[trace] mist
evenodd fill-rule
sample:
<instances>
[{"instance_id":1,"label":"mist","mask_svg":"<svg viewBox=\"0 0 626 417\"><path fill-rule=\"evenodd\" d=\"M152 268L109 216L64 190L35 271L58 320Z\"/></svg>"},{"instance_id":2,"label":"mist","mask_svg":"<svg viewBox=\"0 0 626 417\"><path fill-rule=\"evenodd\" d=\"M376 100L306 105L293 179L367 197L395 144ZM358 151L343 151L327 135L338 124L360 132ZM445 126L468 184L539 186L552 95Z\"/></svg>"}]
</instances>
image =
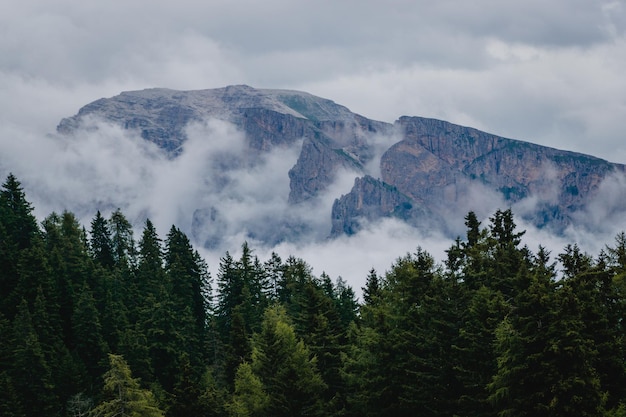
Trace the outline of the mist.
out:
<instances>
[{"instance_id":1,"label":"mist","mask_svg":"<svg viewBox=\"0 0 626 417\"><path fill-rule=\"evenodd\" d=\"M535 252L541 244L556 256L569 243L577 243L584 250L595 256L607 244L612 244L617 233L626 229L625 213L621 204L626 196L626 179L622 173L609 176L601 185L596 197L561 237L523 221L523 217L543 202L555 200L556 190L553 171L548 165L542 175L546 184L542 192L522 200L511 206L498 194L480 185L467 186L458 200L464 203L442 208L446 231L427 227L414 228L396 219L385 219L369 223L362 220L358 234L329 239L333 200L350 191L358 174L347 170L338 172L333 183L315 198L298 205L288 204L289 186L288 170L296 163L303 141L259 154L249 152L245 135L234 126L222 120L213 119L190 124L186 130L187 138L179 155L172 159L155 145L141 138L139 132L125 130L97 119L86 119L82 128L72 135L42 134L4 125L0 130L2 149L0 156L0 173L4 178L12 171L22 183L28 199L34 204L36 217L41 221L52 212L72 211L87 229L98 209L106 217L119 207L139 234L148 217L154 224L162 238L174 224L187 234L208 263L210 272L216 276L221 259L227 251L236 257L246 241L261 261L266 261L274 251L284 259L293 256L304 259L318 276L324 271L334 280L341 276L358 294L371 268L383 275L398 258L421 247L443 263L455 237L465 238L464 218L469 210L476 212L484 227L488 226L490 216L498 209L512 208L519 230L527 230L522 242ZM380 172L377 163L384 150L400 138L395 135L373 138L376 156L364 171L373 176Z\"/></svg>"}]
</instances>

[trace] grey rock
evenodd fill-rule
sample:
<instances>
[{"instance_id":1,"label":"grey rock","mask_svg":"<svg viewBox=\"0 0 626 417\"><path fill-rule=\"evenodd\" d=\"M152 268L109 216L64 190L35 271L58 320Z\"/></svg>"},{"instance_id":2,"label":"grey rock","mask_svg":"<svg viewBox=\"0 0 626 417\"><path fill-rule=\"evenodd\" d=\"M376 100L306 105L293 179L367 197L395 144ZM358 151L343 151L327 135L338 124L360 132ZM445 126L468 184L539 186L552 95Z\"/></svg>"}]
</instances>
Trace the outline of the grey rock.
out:
<instances>
[{"instance_id":1,"label":"grey rock","mask_svg":"<svg viewBox=\"0 0 626 417\"><path fill-rule=\"evenodd\" d=\"M509 139L439 120L404 116L393 124L367 119L332 101L299 91L258 89L240 85L211 90L185 91L159 89L125 92L111 98L97 100L81 108L77 115L62 120L57 129L60 134L80 135L83 129L97 129L97 120L139 132L143 138L156 144L172 159L179 155L186 139L186 128L190 122L215 118L232 123L245 134L248 150L247 160L254 162L254 157L278 147L302 146L294 166L287 173L290 184L288 200L291 205L306 205L331 185L341 170L352 172L356 180L350 193L337 197L332 209L332 235L356 233L364 224L385 217L395 217L417 227L444 227L453 207L456 212L473 210L470 192L475 186L496 194L507 204L512 205L530 197L537 199L535 205L522 215L537 226L563 231L595 196L603 180L613 173L625 173L625 167L592 156L550 148L522 141ZM292 238L309 227L298 219L285 218L282 226L273 218L270 227L248 227L256 238L274 242ZM213 232L202 236L207 246L215 246L224 230L220 225L220 214L214 207L199 207L192 221L198 230L211 223ZM374 160L380 138L397 134L399 141L388 148L379 161ZM381 179L369 177L366 167L379 162Z\"/></svg>"},{"instance_id":2,"label":"grey rock","mask_svg":"<svg viewBox=\"0 0 626 417\"><path fill-rule=\"evenodd\" d=\"M416 227L424 229L434 226L432 222L437 218L422 205L416 205L415 200L399 191L398 188L367 175L356 179L351 192L335 200L332 209L332 225L331 236L337 236L343 234L351 235L360 231L365 222L372 222L387 217L394 217L405 221Z\"/></svg>"}]
</instances>

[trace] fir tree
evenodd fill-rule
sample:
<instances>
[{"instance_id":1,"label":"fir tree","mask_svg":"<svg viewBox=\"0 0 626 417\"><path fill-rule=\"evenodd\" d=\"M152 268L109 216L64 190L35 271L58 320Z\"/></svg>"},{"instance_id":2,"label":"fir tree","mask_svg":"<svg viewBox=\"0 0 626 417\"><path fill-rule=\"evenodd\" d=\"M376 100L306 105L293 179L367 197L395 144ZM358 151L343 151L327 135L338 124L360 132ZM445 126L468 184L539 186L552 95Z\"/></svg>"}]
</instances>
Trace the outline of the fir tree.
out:
<instances>
[{"instance_id":1,"label":"fir tree","mask_svg":"<svg viewBox=\"0 0 626 417\"><path fill-rule=\"evenodd\" d=\"M0 293L3 297L0 301L0 312L10 319L17 313L16 308L19 304L20 297L13 294L19 281L18 262L20 260L22 251L31 247L32 242L40 233L36 220L32 213L33 209L31 203L27 200L21 184L13 174L9 174L0 191Z\"/></svg>"},{"instance_id":2,"label":"fir tree","mask_svg":"<svg viewBox=\"0 0 626 417\"><path fill-rule=\"evenodd\" d=\"M74 353L82 362L87 372L88 377L85 389L92 391L98 380L106 368L105 360L109 349L104 340L98 312L95 305L95 301L89 287L85 283L80 289L74 312L72 316L72 328L74 340Z\"/></svg>"},{"instance_id":3,"label":"fir tree","mask_svg":"<svg viewBox=\"0 0 626 417\"><path fill-rule=\"evenodd\" d=\"M285 310L281 307L270 307L265 311L261 332L255 335L253 339L253 349L251 365L253 373L260 379L265 392L271 393L266 415L278 417L283 416L308 416L323 415L324 410L321 398L325 385L318 371L316 360L311 355L303 341L297 339L293 327L289 324Z\"/></svg>"},{"instance_id":4,"label":"fir tree","mask_svg":"<svg viewBox=\"0 0 626 417\"><path fill-rule=\"evenodd\" d=\"M37 334L32 323L32 318L27 303L23 299L18 308L18 312L13 323L11 377L15 391L20 399L22 409L27 416L43 415L52 415L61 408L54 392L54 387L49 366L47 362Z\"/></svg>"},{"instance_id":5,"label":"fir tree","mask_svg":"<svg viewBox=\"0 0 626 417\"><path fill-rule=\"evenodd\" d=\"M115 262L113 250L113 245L109 227L106 219L104 219L98 210L95 217L91 222L90 241L90 250L93 258L96 263L107 269L111 269L114 265Z\"/></svg>"},{"instance_id":6,"label":"fir tree","mask_svg":"<svg viewBox=\"0 0 626 417\"><path fill-rule=\"evenodd\" d=\"M235 386L234 393L231 400L226 407L229 416L236 417L253 417L270 415L267 410L270 403L270 395L264 391L263 385L258 376L253 373L251 365L247 362L244 362L238 367L235 379Z\"/></svg>"},{"instance_id":7,"label":"fir tree","mask_svg":"<svg viewBox=\"0 0 626 417\"><path fill-rule=\"evenodd\" d=\"M159 417L164 416L164 413L159 407L152 392L140 387L138 380L134 379L130 369L122 356L109 354L109 369L104 375L103 399L93 410L91 415L98 417L132 417L136 416L149 417Z\"/></svg>"}]
</instances>

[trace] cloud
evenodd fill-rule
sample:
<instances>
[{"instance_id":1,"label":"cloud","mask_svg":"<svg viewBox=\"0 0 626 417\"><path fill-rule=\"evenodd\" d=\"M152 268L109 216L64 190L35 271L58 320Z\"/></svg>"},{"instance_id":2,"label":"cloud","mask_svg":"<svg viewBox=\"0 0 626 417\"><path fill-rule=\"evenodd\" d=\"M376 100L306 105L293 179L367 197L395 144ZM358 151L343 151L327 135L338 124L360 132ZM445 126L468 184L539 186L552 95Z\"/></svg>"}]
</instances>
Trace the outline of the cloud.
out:
<instances>
[{"instance_id":1,"label":"cloud","mask_svg":"<svg viewBox=\"0 0 626 417\"><path fill-rule=\"evenodd\" d=\"M290 256L302 258L313 268L313 274L317 276L324 272L334 280L341 276L359 295L369 271L373 268L381 275L388 271L396 259L421 247L440 260L444 259L446 250L453 242L435 231L431 234L426 234L410 227L397 219L384 219L373 223L363 223L361 232L352 236L343 236L330 240L309 241L305 239L295 242L283 242L277 245L268 246L253 242L251 246L261 261L269 259L272 252L277 253L283 260ZM219 264L219 253L205 251L204 255L215 265ZM241 254L237 245L230 253L235 257Z\"/></svg>"},{"instance_id":2,"label":"cloud","mask_svg":"<svg viewBox=\"0 0 626 417\"><path fill-rule=\"evenodd\" d=\"M623 122L620 116L625 110L626 81L621 75L626 69L626 38L620 38L605 44L593 45L586 49L576 48L556 48L520 43L510 43L493 37L482 41L477 52L488 55L488 65L481 67L442 68L418 62L407 65L388 65L383 67L366 69L330 79L303 84L302 88L322 96L342 98L342 103L353 111L374 119L392 121L401 115L416 115L440 119L476 128L505 137L524 140L547 146L592 154L614 162L626 161L626 147L623 143Z\"/></svg>"},{"instance_id":3,"label":"cloud","mask_svg":"<svg viewBox=\"0 0 626 417\"><path fill-rule=\"evenodd\" d=\"M597 239L600 236L606 236L612 234L616 234L621 231L626 231L626 210L624 207L624 201L626 201L626 174L617 172L606 177L599 186L595 193L593 198L587 204L583 210L576 215L576 230L584 236L588 234L593 236ZM589 240L589 235L585 239Z\"/></svg>"},{"instance_id":4,"label":"cloud","mask_svg":"<svg viewBox=\"0 0 626 417\"><path fill-rule=\"evenodd\" d=\"M121 91L151 87L198 89L245 83L257 87L302 89L334 100L359 113L378 120L392 121L401 115L429 116L475 127L500 135L593 154L617 162L626 161L626 147L622 140L625 87L626 11L620 2L583 0L546 2L535 0L514 4L483 0L469 4L457 1L436 2L395 0L387 2L370 1L320 2L295 5L284 0L227 2L161 1L130 0L122 7L113 3L82 3L74 0L36 1L3 5L0 23L4 34L0 39L0 90L5 98L0 105L12 122L45 124L49 130L61 119L95 98L115 95ZM38 117L29 117L39 108Z\"/></svg>"},{"instance_id":5,"label":"cloud","mask_svg":"<svg viewBox=\"0 0 626 417\"><path fill-rule=\"evenodd\" d=\"M215 251L238 247L246 237L279 233L307 234L310 244L276 243L287 252L292 249L316 267L359 283L371 265L383 271L394 258L426 241L425 249L447 246L449 242L407 231L392 220L370 225L356 237L325 241L332 199L349 191L355 175L341 172L333 189L296 211L287 210L288 178L281 173L296 162L298 147L277 149L253 163L242 158L231 170L221 171L213 151L234 158L244 138L232 127L213 120L190 127L186 150L174 161L134 134L101 123L97 132L62 138L53 133L59 121L95 99L142 88L204 89L244 83L257 87L301 89L332 100L370 118L391 122L403 115L434 117L516 139L592 154L616 162L626 162L626 145L623 139L626 87L626 8L618 1L569 0L512 2L480 1L324 1L299 3L283 0L253 1L131 0L124 3L35 0L0 4L0 173L15 172L33 198L39 217L67 208L77 212L85 223L92 219L94 207L123 209L132 221L151 216L163 234L173 222L191 232L193 219L207 223L198 232L196 241L221 240ZM616 177L606 181L581 223L603 228L608 234L622 225L621 214L613 209L624 179ZM500 202L498 197L473 188L467 190L467 203L486 218ZM567 239L588 242L591 249L602 239L580 226L569 229ZM463 233L462 214L460 209L449 212L449 229ZM376 138L381 153L395 137ZM540 231L531 235L559 244L563 242ZM531 198L514 207L522 212L537 202ZM374 162L365 169L377 178L379 167ZM287 226L277 231L277 218L287 219Z\"/></svg>"}]
</instances>

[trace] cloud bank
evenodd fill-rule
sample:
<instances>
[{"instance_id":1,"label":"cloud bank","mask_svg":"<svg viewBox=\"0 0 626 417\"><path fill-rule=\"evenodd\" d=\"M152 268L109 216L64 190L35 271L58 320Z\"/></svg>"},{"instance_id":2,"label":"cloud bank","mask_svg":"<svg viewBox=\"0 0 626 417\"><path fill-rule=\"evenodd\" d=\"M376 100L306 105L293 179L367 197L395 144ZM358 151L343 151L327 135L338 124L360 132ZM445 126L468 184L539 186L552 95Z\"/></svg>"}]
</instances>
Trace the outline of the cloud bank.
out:
<instances>
[{"instance_id":1,"label":"cloud bank","mask_svg":"<svg viewBox=\"0 0 626 417\"><path fill-rule=\"evenodd\" d=\"M218 142L227 155L243 140L232 128L211 122L193 127L187 149L177 161L168 161L157 150L131 134L105 125L94 135L62 139L53 134L58 122L93 100L143 88L203 89L241 83L261 88L284 88L302 90L333 100L369 118L391 122L401 115L431 116L508 137L599 156L614 162L626 162L623 117L626 111L626 6L617 0L569 0L510 2L480 0L470 3L458 1L353 0L298 3L282 0L254 1L130 0L121 7L113 2L81 2L74 0L34 0L26 2L3 2L0 9L0 173L13 172L25 183L41 217L68 204L84 219L92 217L92 207L121 207L132 221L151 216L161 229L174 222L191 231L192 221L215 217L214 229L204 229L196 237L199 242L244 234L265 233L252 225L261 218L269 225L274 215L288 216L291 231L309 222L312 244L294 247L335 258L352 259L350 254L361 250L365 259L334 273L344 275L369 266L368 259L396 258L395 247L411 245L400 252L410 251L430 237L416 236L399 237L390 221L373 226L357 239L342 238L329 244L311 230L322 230L331 196L320 197L314 210L288 214L284 207L288 179L277 174L298 154L296 149L282 149L251 166L241 160L241 168L214 177L215 161L210 156ZM622 179L617 177L603 185L601 196L569 236L592 242L598 236L591 236L581 224L594 223L611 235L623 228L622 214L612 209ZM352 181L348 175L339 177L338 193L347 192ZM273 182L270 193L259 195L263 175ZM378 170L375 165L368 168L374 177ZM223 145L215 137L229 137Z\"/></svg>"},{"instance_id":2,"label":"cloud bank","mask_svg":"<svg viewBox=\"0 0 626 417\"><path fill-rule=\"evenodd\" d=\"M509 208L500 195L481 186L473 185L465 189L461 205L445 208L447 234L437 230L425 228L415 229L396 219L385 219L371 223L363 223L359 234L329 239L333 199L350 191L356 174L346 171L338 173L333 184L315 199L295 206L288 204L289 186L288 172L298 158L302 141L252 157L243 133L224 121L210 120L188 125L186 141L180 154L172 160L153 144L142 139L138 132L129 131L91 118L73 136L50 134L43 137L18 131L9 127L0 128L2 137L18 136L22 139L5 143L0 158L0 175L5 177L11 170L22 182L40 220L54 211L70 210L87 228L98 209L106 216L118 207L136 227L138 236L146 219L150 218L162 237L173 224L185 231L207 260L212 273L217 274L220 259L227 251L238 257L242 243L246 240L263 262L275 251L284 259L292 255L308 261L316 275L325 272L335 279L341 276L359 293L371 268L383 274L396 259L421 247L442 263L456 235L465 238L464 217L469 210L475 211L486 227L494 210ZM579 243L582 248L594 254L612 241L618 232L626 229L626 216L623 209L626 186L626 177L615 174L602 184L596 198L564 236L558 237L524 222L523 216L535 209L536 204L551 198L549 186L542 196L532 196L512 206L519 229L527 231L523 241L535 252L540 244L557 255L567 243ZM388 145L398 137L376 138L377 143ZM545 180L550 185L550 167L546 167ZM374 174L376 169L370 166L369 173Z\"/></svg>"}]
</instances>

